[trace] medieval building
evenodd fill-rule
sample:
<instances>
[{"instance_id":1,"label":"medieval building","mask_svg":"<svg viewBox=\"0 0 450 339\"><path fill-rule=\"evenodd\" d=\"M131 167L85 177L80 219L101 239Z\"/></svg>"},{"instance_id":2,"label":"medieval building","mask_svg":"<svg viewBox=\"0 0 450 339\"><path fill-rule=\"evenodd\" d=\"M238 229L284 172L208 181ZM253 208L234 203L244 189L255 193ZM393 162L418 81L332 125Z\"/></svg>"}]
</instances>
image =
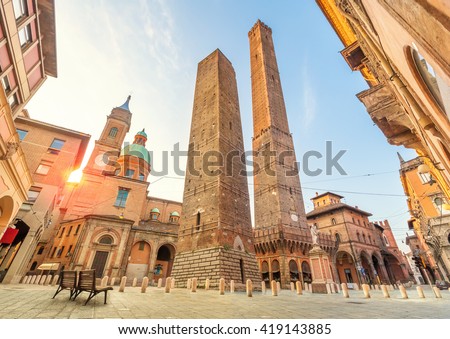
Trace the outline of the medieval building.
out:
<instances>
[{"instance_id":1,"label":"medieval building","mask_svg":"<svg viewBox=\"0 0 450 339\"><path fill-rule=\"evenodd\" d=\"M260 279L254 253L247 178L245 174L245 163L242 159L244 151L237 87L234 70L230 61L217 49L199 63L195 90L183 203L183 211L180 224L177 253L175 259L173 276L177 286L183 286L189 278L199 278L202 284L206 279L210 279L212 287L218 287L219 279L234 280L238 287L250 279L256 284Z\"/></svg>"},{"instance_id":2,"label":"medieval building","mask_svg":"<svg viewBox=\"0 0 450 339\"><path fill-rule=\"evenodd\" d=\"M55 207L59 216L54 222L55 226L47 236L41 238L35 249L33 257L29 262L25 274L52 274L62 269L80 269L94 268L98 277L119 277L126 275L130 278L141 279L145 276L156 280L170 275L175 253L181 204L177 202L149 197L147 178L151 170L150 152L146 149L147 134L144 130L137 132L132 143L123 145L131 125L132 114L129 107L130 97L122 106L113 108L105 124L104 128L84 169L82 179L77 183L67 183L61 193Z\"/></svg>"},{"instance_id":3,"label":"medieval building","mask_svg":"<svg viewBox=\"0 0 450 339\"><path fill-rule=\"evenodd\" d=\"M450 206L439 184L431 177L429 173L421 171L421 166L424 166L424 160L420 157L406 161L399 155L400 163L400 178L407 198L408 209L412 217L408 222L409 229L414 231L415 235L407 238L407 243L411 249L413 259L417 265L424 281L434 283L435 280L450 280Z\"/></svg>"},{"instance_id":4,"label":"medieval building","mask_svg":"<svg viewBox=\"0 0 450 339\"><path fill-rule=\"evenodd\" d=\"M428 1L406 0L401 1L389 0L365 1L349 0L315 0L345 47L340 53L353 71L360 71L370 88L357 94L358 99L363 103L373 121L385 135L389 143L415 149L420 157L413 162L421 162L420 173L431 178L442 195L442 205L447 204L450 198L450 43L449 6L445 1L433 0ZM429 243L432 248L438 247L437 251L432 250L426 255L434 271L440 265L442 271L445 266L441 261L441 245ZM409 223L421 240L421 222ZM417 213L418 208L412 208L411 218L417 220L421 218Z\"/></svg>"},{"instance_id":5,"label":"medieval building","mask_svg":"<svg viewBox=\"0 0 450 339\"><path fill-rule=\"evenodd\" d=\"M279 281L283 287L287 287L290 283L298 280L312 282L312 277L308 254L313 245L310 229L307 223L292 137L289 127L272 37L272 30L259 20L248 33L250 45L250 54L252 89L253 127L254 181L255 225L254 229L255 249L263 280L267 282L274 280ZM333 245L330 235L320 234L320 244L326 251L330 252Z\"/></svg>"},{"instance_id":6,"label":"medieval building","mask_svg":"<svg viewBox=\"0 0 450 339\"><path fill-rule=\"evenodd\" d=\"M1 84L0 89L0 252L0 263L3 267L0 271L0 282L6 273L4 263L6 247L16 247L21 241L16 237L19 231L15 227L15 217L21 206L28 198L28 192L33 180L20 143L21 135L17 133L14 120L17 116L22 115L23 109L28 102L37 92L48 76L57 77L55 26L55 9L53 0L24 0L20 1L5 1L0 4L0 73Z\"/></svg>"},{"instance_id":7,"label":"medieval building","mask_svg":"<svg viewBox=\"0 0 450 339\"><path fill-rule=\"evenodd\" d=\"M319 232L331 235L335 241L332 258L332 267L334 275L339 283L347 283L350 287L354 284L389 284L409 280L409 267L404 260L402 253L398 248L388 221L373 223L367 218L372 214L355 207L346 204L341 201L344 197L334 193L328 192L316 196L312 198L314 209L306 215L309 223L318 228Z\"/></svg>"}]
</instances>

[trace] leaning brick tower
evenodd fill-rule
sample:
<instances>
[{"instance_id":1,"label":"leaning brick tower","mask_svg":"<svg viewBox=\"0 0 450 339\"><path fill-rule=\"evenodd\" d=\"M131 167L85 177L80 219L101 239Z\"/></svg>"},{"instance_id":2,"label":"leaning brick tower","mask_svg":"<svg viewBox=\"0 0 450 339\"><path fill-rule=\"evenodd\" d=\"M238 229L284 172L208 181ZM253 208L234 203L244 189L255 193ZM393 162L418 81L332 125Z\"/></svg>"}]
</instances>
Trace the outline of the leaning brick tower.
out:
<instances>
[{"instance_id":1,"label":"leaning brick tower","mask_svg":"<svg viewBox=\"0 0 450 339\"><path fill-rule=\"evenodd\" d=\"M228 282L233 279L237 287L242 286L248 278L257 286L260 281L260 277L254 251L250 213L250 208L245 163L240 159L244 152L242 131L235 73L231 63L220 50L216 50L199 63L195 90L184 192L182 216L180 223L178 243L172 274L178 287L185 286L188 278L197 278L202 286L206 278L210 279L210 287L217 287L220 278L224 278Z\"/></svg>"},{"instance_id":2,"label":"leaning brick tower","mask_svg":"<svg viewBox=\"0 0 450 339\"><path fill-rule=\"evenodd\" d=\"M280 281L283 287L287 287L291 281L303 280L302 272L309 276L311 272L302 271L301 266L309 266L308 252L312 247L312 239L306 218L302 192L296 162L293 139L289 129L286 111L278 67L272 37L272 30L259 20L249 32L252 96L252 103L254 134L253 138L254 166L255 245L257 257L261 268L262 277L267 283L272 280Z\"/></svg>"}]
</instances>

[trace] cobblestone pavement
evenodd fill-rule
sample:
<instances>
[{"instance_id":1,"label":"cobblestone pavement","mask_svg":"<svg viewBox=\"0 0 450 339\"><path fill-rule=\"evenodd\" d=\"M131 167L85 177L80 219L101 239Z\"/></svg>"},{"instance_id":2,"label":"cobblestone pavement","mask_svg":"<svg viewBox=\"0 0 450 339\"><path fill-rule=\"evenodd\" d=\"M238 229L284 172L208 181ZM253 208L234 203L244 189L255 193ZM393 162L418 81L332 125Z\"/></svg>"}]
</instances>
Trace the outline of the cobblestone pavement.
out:
<instances>
[{"instance_id":1,"label":"cobblestone pavement","mask_svg":"<svg viewBox=\"0 0 450 339\"><path fill-rule=\"evenodd\" d=\"M300 296L289 290L282 290L278 296L272 296L270 289L264 294L255 291L252 298L241 292L220 294L215 290L198 290L194 293L184 289L174 289L169 293L164 293L164 288L149 287L146 293L141 293L139 287L126 287L125 292L118 292L118 286L108 293L107 305L103 304L103 294L98 295L85 306L83 306L88 294L83 293L74 301L68 301L69 291L62 291L52 300L56 287L47 286L18 284L19 285L0 285L0 319L7 319L138 319L341 319L448 319L450 315L450 291L442 290L442 299L437 299L429 287L424 286L426 299L419 298L415 287L407 290L409 299L402 299L399 290L390 291L391 298L385 300L381 291L371 290L371 299L365 299L362 291L350 291L350 299L343 298L342 294L313 294L306 292Z\"/></svg>"}]
</instances>

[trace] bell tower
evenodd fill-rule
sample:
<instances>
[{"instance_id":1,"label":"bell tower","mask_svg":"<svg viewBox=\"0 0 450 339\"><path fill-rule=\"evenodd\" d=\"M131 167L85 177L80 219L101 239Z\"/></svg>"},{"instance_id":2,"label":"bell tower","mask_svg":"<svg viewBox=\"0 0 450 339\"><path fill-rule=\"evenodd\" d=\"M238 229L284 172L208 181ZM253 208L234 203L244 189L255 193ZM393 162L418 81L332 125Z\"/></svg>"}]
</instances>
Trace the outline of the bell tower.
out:
<instances>
[{"instance_id":1,"label":"bell tower","mask_svg":"<svg viewBox=\"0 0 450 339\"><path fill-rule=\"evenodd\" d=\"M103 130L99 139L95 141L94 149L84 170L85 173L100 174L107 172L114 173L116 169L116 161L119 155L126 135L129 131L131 123L132 114L129 108L129 103L132 96L128 96L126 102L120 106L112 109L111 114L107 116L107 120Z\"/></svg>"}]
</instances>

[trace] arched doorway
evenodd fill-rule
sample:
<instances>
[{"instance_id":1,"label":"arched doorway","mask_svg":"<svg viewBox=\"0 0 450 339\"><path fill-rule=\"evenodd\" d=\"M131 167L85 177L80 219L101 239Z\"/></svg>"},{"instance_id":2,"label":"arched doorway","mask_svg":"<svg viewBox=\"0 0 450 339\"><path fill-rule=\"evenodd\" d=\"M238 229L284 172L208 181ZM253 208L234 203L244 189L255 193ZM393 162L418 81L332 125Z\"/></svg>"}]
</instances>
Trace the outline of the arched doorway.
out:
<instances>
[{"instance_id":1,"label":"arched doorway","mask_svg":"<svg viewBox=\"0 0 450 339\"><path fill-rule=\"evenodd\" d=\"M28 234L30 227L26 223L19 219L15 224L15 228L8 228L3 236L1 240L0 247L0 282L2 282L9 269L23 242Z\"/></svg>"},{"instance_id":2,"label":"arched doorway","mask_svg":"<svg viewBox=\"0 0 450 339\"><path fill-rule=\"evenodd\" d=\"M114 244L114 240L112 236L108 235L104 235L99 238L98 243L98 247L96 251L91 265L91 269L95 269L96 277L101 278L105 275L105 269L111 249Z\"/></svg>"},{"instance_id":3,"label":"arched doorway","mask_svg":"<svg viewBox=\"0 0 450 339\"><path fill-rule=\"evenodd\" d=\"M153 268L154 277L155 282L160 278L164 280L171 275L172 268L175 255L175 248L170 244L164 244L158 249L157 256L154 269Z\"/></svg>"},{"instance_id":4,"label":"arched doorway","mask_svg":"<svg viewBox=\"0 0 450 339\"><path fill-rule=\"evenodd\" d=\"M310 266L308 262L307 261L303 261L301 265L302 271L303 282L306 283L311 283L312 281L312 276Z\"/></svg>"},{"instance_id":5,"label":"arched doorway","mask_svg":"<svg viewBox=\"0 0 450 339\"><path fill-rule=\"evenodd\" d=\"M336 255L336 267L339 279L342 283L346 283L351 289L353 284L358 282L358 277L355 266L353 258L348 252L343 251L339 251Z\"/></svg>"},{"instance_id":6,"label":"arched doorway","mask_svg":"<svg viewBox=\"0 0 450 339\"><path fill-rule=\"evenodd\" d=\"M281 278L280 267L278 260L273 260L272 263L271 267L272 269L272 280L274 280L278 282L281 282Z\"/></svg>"},{"instance_id":7,"label":"arched doorway","mask_svg":"<svg viewBox=\"0 0 450 339\"><path fill-rule=\"evenodd\" d=\"M144 278L148 274L149 268L149 263L151 251L150 245L145 241L139 241L133 245L130 253L130 257L127 268L126 276L132 278L132 279L136 278L139 280Z\"/></svg>"},{"instance_id":8,"label":"arched doorway","mask_svg":"<svg viewBox=\"0 0 450 339\"><path fill-rule=\"evenodd\" d=\"M266 287L269 287L270 285L270 280L269 267L267 261L263 261L261 265L262 282L263 281L264 281L266 285Z\"/></svg>"},{"instance_id":9,"label":"arched doorway","mask_svg":"<svg viewBox=\"0 0 450 339\"><path fill-rule=\"evenodd\" d=\"M383 277L383 273L380 266L380 262L378 258L374 255L372 255L372 260L374 268L376 272L374 273L376 274L375 279L377 284L381 284L381 282L385 280L385 277Z\"/></svg>"},{"instance_id":10,"label":"arched doorway","mask_svg":"<svg viewBox=\"0 0 450 339\"><path fill-rule=\"evenodd\" d=\"M373 284L374 280L373 272L372 271L369 260L366 253L361 253L361 266L360 271L362 282L362 283L369 284Z\"/></svg>"},{"instance_id":11,"label":"arched doorway","mask_svg":"<svg viewBox=\"0 0 450 339\"><path fill-rule=\"evenodd\" d=\"M300 277L299 276L298 266L295 260L290 260L289 263L290 277L290 281L295 283L295 282L299 280Z\"/></svg>"}]
</instances>

